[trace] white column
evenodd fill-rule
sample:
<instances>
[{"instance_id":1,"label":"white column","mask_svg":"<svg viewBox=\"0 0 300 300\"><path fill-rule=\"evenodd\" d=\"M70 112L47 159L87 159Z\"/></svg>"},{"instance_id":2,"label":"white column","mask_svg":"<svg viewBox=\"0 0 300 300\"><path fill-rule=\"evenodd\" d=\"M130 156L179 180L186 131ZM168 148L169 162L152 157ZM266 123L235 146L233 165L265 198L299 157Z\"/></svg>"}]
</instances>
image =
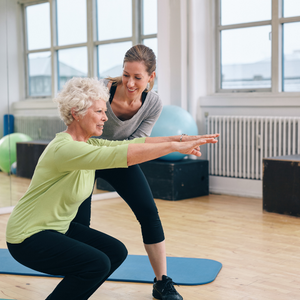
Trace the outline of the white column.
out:
<instances>
[{"instance_id":1,"label":"white column","mask_svg":"<svg viewBox=\"0 0 300 300\"><path fill-rule=\"evenodd\" d=\"M213 84L207 74L211 72L208 66L210 66L208 62L213 55L209 49L211 49L211 29L212 17L211 0L158 0L158 91L165 104L170 104L179 106L189 111L196 121L198 105L198 100L200 96L207 95L211 85Z\"/></svg>"},{"instance_id":2,"label":"white column","mask_svg":"<svg viewBox=\"0 0 300 300\"><path fill-rule=\"evenodd\" d=\"M197 122L200 134L204 133L205 129L205 120L203 117L204 114L201 110L199 103L199 98L207 95L213 92L214 88L214 83L213 76L214 72L212 63L214 60L214 42L213 35L214 31L213 14L213 1L209 0L197 1L199 0L189 0L188 14L189 18L188 32L189 36L188 38L189 44L188 48L189 66L188 70L189 70L188 76L189 80L188 85L189 97L188 106L188 110Z\"/></svg>"},{"instance_id":3,"label":"white column","mask_svg":"<svg viewBox=\"0 0 300 300\"><path fill-rule=\"evenodd\" d=\"M170 62L171 64L170 55L171 50L170 43L171 45L169 31L170 33L170 15L169 0L159 0L157 4L158 6L158 43L157 66L158 92L164 105L171 105L171 96L170 92L171 88L171 81Z\"/></svg>"},{"instance_id":4,"label":"white column","mask_svg":"<svg viewBox=\"0 0 300 300\"><path fill-rule=\"evenodd\" d=\"M167 104L176 105L187 109L187 4L186 0L159 0L158 3L158 91L165 105Z\"/></svg>"},{"instance_id":5,"label":"white column","mask_svg":"<svg viewBox=\"0 0 300 300\"><path fill-rule=\"evenodd\" d=\"M180 75L181 83L180 81L181 89L180 93L181 97L180 101L181 105L180 106L186 110L189 111L188 106L189 108L188 101L189 101L188 96L188 83L189 79L188 58L188 22L188 6L189 0L180 0L180 56Z\"/></svg>"}]
</instances>

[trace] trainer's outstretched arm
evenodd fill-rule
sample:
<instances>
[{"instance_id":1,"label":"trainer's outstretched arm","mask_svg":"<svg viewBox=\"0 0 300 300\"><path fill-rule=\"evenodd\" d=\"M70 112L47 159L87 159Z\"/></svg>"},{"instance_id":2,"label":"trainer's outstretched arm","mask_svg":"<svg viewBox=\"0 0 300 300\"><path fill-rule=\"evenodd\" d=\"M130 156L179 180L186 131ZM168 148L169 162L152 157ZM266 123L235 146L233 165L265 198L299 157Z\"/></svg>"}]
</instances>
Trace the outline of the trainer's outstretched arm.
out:
<instances>
[{"instance_id":1,"label":"trainer's outstretched arm","mask_svg":"<svg viewBox=\"0 0 300 300\"><path fill-rule=\"evenodd\" d=\"M153 143L133 144L129 144L128 147L127 158L127 162L128 166L134 165L158 158L173 152L179 152L183 154L189 154L201 157L200 146L209 143L217 143L217 140L213 138L199 138L199 139L186 142L171 142Z\"/></svg>"},{"instance_id":2,"label":"trainer's outstretched arm","mask_svg":"<svg viewBox=\"0 0 300 300\"><path fill-rule=\"evenodd\" d=\"M216 134L198 135L182 135L184 136L178 135L174 136L160 137L147 137L145 141L145 143L154 143L173 142L179 142L181 138L182 143L183 142L191 141L206 138L215 138L219 136L220 134L218 133L214 133Z\"/></svg>"}]
</instances>

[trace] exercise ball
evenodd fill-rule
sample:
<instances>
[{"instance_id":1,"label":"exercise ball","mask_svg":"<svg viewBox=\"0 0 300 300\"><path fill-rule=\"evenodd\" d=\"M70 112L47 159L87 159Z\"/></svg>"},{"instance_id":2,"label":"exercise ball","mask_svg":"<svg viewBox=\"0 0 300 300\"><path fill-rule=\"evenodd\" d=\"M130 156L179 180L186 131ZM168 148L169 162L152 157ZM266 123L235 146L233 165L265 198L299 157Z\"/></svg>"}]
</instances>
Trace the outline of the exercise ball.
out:
<instances>
[{"instance_id":1,"label":"exercise ball","mask_svg":"<svg viewBox=\"0 0 300 300\"><path fill-rule=\"evenodd\" d=\"M152 130L151 137L158 137L179 135L183 134L192 135L198 135L198 130L197 125L190 113L180 107L172 105L167 105L163 107L163 108L160 116L154 126ZM177 161L182 159L187 156L178 152L174 152L167 155L158 158L162 160L173 161Z\"/></svg>"},{"instance_id":2,"label":"exercise ball","mask_svg":"<svg viewBox=\"0 0 300 300\"><path fill-rule=\"evenodd\" d=\"M19 142L23 142L30 141L33 139L32 138L25 134L19 133L12 133L1 138L0 141L0 169L4 172L9 173L10 171L11 166L16 160L16 143Z\"/></svg>"},{"instance_id":3,"label":"exercise ball","mask_svg":"<svg viewBox=\"0 0 300 300\"><path fill-rule=\"evenodd\" d=\"M17 167L17 162L15 161L11 166L10 171L12 172L10 173L16 175Z\"/></svg>"}]
</instances>

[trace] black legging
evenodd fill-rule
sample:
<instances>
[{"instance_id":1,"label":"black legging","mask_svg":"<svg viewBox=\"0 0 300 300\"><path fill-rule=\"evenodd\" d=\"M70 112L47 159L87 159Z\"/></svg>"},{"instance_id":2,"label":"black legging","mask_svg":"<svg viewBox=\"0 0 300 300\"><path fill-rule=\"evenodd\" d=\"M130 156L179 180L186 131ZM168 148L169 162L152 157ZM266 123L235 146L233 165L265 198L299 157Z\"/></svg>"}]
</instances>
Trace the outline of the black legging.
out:
<instances>
[{"instance_id":1,"label":"black legging","mask_svg":"<svg viewBox=\"0 0 300 300\"><path fill-rule=\"evenodd\" d=\"M134 165L127 168L96 170L95 179L101 178L107 181L126 202L134 213L141 226L143 240L145 244L151 244L158 243L164 240L164 234L162 226L150 187L142 171L138 165ZM89 226L91 213L91 196L82 203L74 220L73 221Z\"/></svg>"},{"instance_id":2,"label":"black legging","mask_svg":"<svg viewBox=\"0 0 300 300\"><path fill-rule=\"evenodd\" d=\"M42 231L28 238L20 244L13 244L7 243L10 252L14 258L22 264L37 271L53 275L60 275L64 276L63 280L59 283L52 293L48 296L46 300L64 300L68 299L77 300L87 300L107 278L120 266L127 256L127 249L120 241L110 236L78 223L72 222L67 233L63 234L50 230Z\"/></svg>"}]
</instances>

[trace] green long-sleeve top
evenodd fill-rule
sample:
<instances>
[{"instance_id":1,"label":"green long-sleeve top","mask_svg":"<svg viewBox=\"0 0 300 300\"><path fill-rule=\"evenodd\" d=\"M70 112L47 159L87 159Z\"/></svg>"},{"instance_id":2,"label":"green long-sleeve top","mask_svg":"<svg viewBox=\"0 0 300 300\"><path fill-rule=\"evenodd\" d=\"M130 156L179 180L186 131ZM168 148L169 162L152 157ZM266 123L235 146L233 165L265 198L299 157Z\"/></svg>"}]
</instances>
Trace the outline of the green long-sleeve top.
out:
<instances>
[{"instance_id":1,"label":"green long-sleeve top","mask_svg":"<svg viewBox=\"0 0 300 300\"><path fill-rule=\"evenodd\" d=\"M7 242L15 244L20 243L34 234L44 230L54 230L62 233L66 233L72 220L75 216L80 205L91 193L93 188L95 172L96 169L121 168L127 168L127 156L128 144L133 143L144 143L146 138L140 138L128 141L111 141L91 138L86 143L82 142L74 141L68 133L58 133L55 138L51 141L40 157L29 187L14 209L8 221L6 232L6 238Z\"/></svg>"}]
</instances>

